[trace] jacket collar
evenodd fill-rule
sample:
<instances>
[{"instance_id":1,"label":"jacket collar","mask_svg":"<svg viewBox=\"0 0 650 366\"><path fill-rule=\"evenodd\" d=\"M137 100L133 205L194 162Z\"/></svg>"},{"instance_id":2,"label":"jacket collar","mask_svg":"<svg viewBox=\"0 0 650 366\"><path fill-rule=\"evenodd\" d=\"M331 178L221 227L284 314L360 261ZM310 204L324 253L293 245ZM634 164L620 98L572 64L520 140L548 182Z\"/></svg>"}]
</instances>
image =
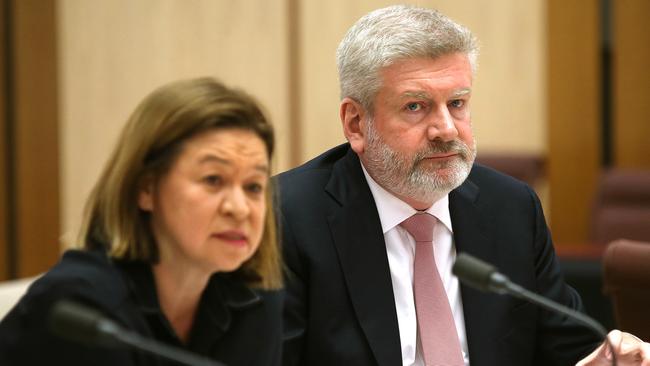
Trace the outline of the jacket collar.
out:
<instances>
[{"instance_id":1,"label":"jacket collar","mask_svg":"<svg viewBox=\"0 0 650 366\"><path fill-rule=\"evenodd\" d=\"M450 193L450 213L454 230L454 237L457 253L464 252L491 263L498 263L500 245L499 247L490 233L495 229L490 227L489 218L493 216L488 207L482 207L479 187L472 181L471 176L459 187ZM501 302L496 299L499 295L478 291L461 283L461 292L470 360L474 360L471 364L494 364L495 349L500 349L499 342L501 335L494 333L494 329L498 329L499 318L486 316L498 312L493 308Z\"/></svg>"},{"instance_id":2,"label":"jacket collar","mask_svg":"<svg viewBox=\"0 0 650 366\"><path fill-rule=\"evenodd\" d=\"M395 309L390 271L379 216L371 193L362 171L358 156L350 148L345 156L334 165L330 180L325 188L326 192L338 203L338 207L329 212L328 219L336 249L354 311L371 349L379 365L388 366L402 363L397 316Z\"/></svg>"}]
</instances>

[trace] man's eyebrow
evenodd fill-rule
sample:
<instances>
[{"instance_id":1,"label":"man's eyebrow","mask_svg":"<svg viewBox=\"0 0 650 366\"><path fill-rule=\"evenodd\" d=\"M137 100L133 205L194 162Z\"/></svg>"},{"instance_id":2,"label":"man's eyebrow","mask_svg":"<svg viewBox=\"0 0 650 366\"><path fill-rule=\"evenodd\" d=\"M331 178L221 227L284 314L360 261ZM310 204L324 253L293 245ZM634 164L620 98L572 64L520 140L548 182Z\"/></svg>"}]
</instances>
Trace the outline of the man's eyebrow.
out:
<instances>
[{"instance_id":1,"label":"man's eyebrow","mask_svg":"<svg viewBox=\"0 0 650 366\"><path fill-rule=\"evenodd\" d=\"M463 88L456 91L452 94L452 97L460 97L471 93L471 88Z\"/></svg>"},{"instance_id":2,"label":"man's eyebrow","mask_svg":"<svg viewBox=\"0 0 650 366\"><path fill-rule=\"evenodd\" d=\"M422 91L407 91L399 95L401 99L413 98L431 100L432 98L430 94L426 92ZM471 93L471 88L462 88L455 91L451 94L451 97L454 98L460 97Z\"/></svg>"},{"instance_id":3,"label":"man's eyebrow","mask_svg":"<svg viewBox=\"0 0 650 366\"><path fill-rule=\"evenodd\" d=\"M401 94L400 98L403 99L410 98L425 99L429 100L432 99L429 93L422 91L407 91Z\"/></svg>"},{"instance_id":4,"label":"man's eyebrow","mask_svg":"<svg viewBox=\"0 0 650 366\"><path fill-rule=\"evenodd\" d=\"M199 164L213 163L214 162L226 165L232 165L232 162L226 159L217 156L212 154L208 154L199 159ZM269 174L270 172L269 166L266 164L260 164L255 166L254 165L254 169L260 172L265 174Z\"/></svg>"}]
</instances>

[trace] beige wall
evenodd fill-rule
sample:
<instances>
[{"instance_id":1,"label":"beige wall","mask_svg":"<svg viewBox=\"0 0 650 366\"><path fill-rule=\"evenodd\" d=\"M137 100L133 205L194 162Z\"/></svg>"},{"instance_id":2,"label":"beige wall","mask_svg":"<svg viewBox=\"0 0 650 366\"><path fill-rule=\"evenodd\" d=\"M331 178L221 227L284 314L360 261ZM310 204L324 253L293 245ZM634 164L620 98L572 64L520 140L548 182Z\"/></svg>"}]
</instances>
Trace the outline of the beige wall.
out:
<instances>
[{"instance_id":1,"label":"beige wall","mask_svg":"<svg viewBox=\"0 0 650 366\"><path fill-rule=\"evenodd\" d=\"M246 0L236 1L214 0L59 0L59 37L62 204L62 231L69 241L77 227L85 199L115 141L118 132L130 112L146 93L163 83L180 78L212 74L232 85L241 86L256 96L266 106L277 129L278 145L275 166L277 171L286 170L295 161L304 161L343 140L338 117L338 90L335 60L336 47L347 28L366 12L394 2L363 0ZM411 3L437 8L471 28L481 41L482 53L473 98L473 118L480 151L520 151L542 153L546 152L544 64L544 17L542 0L430 0ZM296 44L289 44L290 4L297 7L295 22L299 31ZM295 118L300 135L291 142L291 110L298 112ZM297 56L297 69L288 70L290 50ZM290 75L298 77L297 90L290 90ZM298 144L299 157L291 157L292 144ZM289 92L298 93L299 97L294 100Z\"/></svg>"}]
</instances>

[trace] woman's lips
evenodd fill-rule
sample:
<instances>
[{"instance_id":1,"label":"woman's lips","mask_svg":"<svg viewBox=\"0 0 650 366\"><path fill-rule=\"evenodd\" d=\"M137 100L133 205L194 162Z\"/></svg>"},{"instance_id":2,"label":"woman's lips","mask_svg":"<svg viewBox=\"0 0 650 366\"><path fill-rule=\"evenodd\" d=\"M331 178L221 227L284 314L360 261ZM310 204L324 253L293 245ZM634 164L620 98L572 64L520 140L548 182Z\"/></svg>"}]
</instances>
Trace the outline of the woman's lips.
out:
<instances>
[{"instance_id":1,"label":"woman's lips","mask_svg":"<svg viewBox=\"0 0 650 366\"><path fill-rule=\"evenodd\" d=\"M224 231L213 234L213 237L217 238L228 243L235 245L245 245L248 243L248 239L246 235L242 232L232 230L234 231Z\"/></svg>"}]
</instances>

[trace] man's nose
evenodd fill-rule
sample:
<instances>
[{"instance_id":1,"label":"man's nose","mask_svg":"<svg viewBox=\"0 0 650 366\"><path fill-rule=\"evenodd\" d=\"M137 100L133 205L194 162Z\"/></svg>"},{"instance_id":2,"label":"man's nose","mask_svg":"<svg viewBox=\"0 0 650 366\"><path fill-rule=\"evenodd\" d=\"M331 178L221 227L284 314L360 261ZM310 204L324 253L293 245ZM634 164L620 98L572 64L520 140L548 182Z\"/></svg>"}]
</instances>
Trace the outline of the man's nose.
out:
<instances>
[{"instance_id":1,"label":"man's nose","mask_svg":"<svg viewBox=\"0 0 650 366\"><path fill-rule=\"evenodd\" d=\"M437 139L444 141L452 141L458 136L458 132L455 123L454 119L450 113L446 105L443 107L439 107L436 113L432 113L427 130L428 137L430 141Z\"/></svg>"}]
</instances>

